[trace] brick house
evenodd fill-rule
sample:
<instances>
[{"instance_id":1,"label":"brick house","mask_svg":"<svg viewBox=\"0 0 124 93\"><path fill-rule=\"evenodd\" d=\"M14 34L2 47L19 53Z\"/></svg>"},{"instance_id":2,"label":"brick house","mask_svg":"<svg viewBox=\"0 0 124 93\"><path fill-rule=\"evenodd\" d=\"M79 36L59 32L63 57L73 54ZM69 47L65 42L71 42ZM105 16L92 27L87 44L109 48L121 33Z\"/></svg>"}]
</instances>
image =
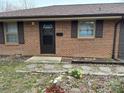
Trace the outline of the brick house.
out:
<instances>
[{"instance_id":1,"label":"brick house","mask_svg":"<svg viewBox=\"0 0 124 93\"><path fill-rule=\"evenodd\" d=\"M53 55L57 56L78 57L86 57L107 58L119 58L123 59L124 57L124 23L123 19L124 11L124 3L110 3L108 4L93 4L65 5L59 5L37 8L29 9L6 12L0 13L0 55L12 55L19 54L27 56L28 55Z\"/></svg>"}]
</instances>

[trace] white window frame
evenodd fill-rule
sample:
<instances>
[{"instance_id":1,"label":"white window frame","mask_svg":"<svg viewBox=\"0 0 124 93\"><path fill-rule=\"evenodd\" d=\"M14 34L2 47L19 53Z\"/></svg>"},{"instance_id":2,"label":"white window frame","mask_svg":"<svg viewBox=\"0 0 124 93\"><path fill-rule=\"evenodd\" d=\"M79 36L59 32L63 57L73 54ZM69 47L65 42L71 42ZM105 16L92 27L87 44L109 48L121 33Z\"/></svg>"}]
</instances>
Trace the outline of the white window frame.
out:
<instances>
[{"instance_id":1,"label":"white window frame","mask_svg":"<svg viewBox=\"0 0 124 93\"><path fill-rule=\"evenodd\" d=\"M8 28L7 25L8 27L8 23L13 23L17 24L17 22L5 22L4 25L4 32L5 44L8 45L18 45L19 44L18 35L18 28L17 26L17 31L15 32L7 32ZM8 34L13 34L17 36L17 42L7 42L7 35L10 35Z\"/></svg>"},{"instance_id":2,"label":"white window frame","mask_svg":"<svg viewBox=\"0 0 124 93\"><path fill-rule=\"evenodd\" d=\"M77 34L79 39L83 39L88 38L90 39L95 38L95 33L96 25L96 21L94 20L79 20L78 23L78 33ZM93 36L86 36L84 37L82 36L83 37L79 36L80 26L80 24L81 22L94 22L94 25Z\"/></svg>"}]
</instances>

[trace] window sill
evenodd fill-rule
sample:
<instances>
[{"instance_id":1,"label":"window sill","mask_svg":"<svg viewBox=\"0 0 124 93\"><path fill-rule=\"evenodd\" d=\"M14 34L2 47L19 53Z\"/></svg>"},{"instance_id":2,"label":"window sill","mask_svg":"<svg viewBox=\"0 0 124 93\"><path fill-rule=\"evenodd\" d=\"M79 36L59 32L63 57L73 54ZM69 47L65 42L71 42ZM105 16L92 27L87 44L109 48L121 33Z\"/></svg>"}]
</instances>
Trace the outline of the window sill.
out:
<instances>
[{"instance_id":1,"label":"window sill","mask_svg":"<svg viewBox=\"0 0 124 93\"><path fill-rule=\"evenodd\" d=\"M7 43L4 45L11 46L18 46L20 44L16 43Z\"/></svg>"},{"instance_id":2,"label":"window sill","mask_svg":"<svg viewBox=\"0 0 124 93\"><path fill-rule=\"evenodd\" d=\"M95 39L95 37L78 37L78 39Z\"/></svg>"}]
</instances>

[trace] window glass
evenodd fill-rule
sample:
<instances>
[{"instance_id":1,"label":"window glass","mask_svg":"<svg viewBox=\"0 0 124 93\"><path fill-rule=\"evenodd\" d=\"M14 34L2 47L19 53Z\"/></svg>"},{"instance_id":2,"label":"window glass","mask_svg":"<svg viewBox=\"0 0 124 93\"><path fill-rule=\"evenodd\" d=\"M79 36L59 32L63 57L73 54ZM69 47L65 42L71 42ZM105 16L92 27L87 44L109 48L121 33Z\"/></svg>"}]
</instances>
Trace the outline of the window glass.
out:
<instances>
[{"instance_id":1,"label":"window glass","mask_svg":"<svg viewBox=\"0 0 124 93\"><path fill-rule=\"evenodd\" d=\"M50 24L44 24L43 27L45 29L52 29L54 27Z\"/></svg>"},{"instance_id":2,"label":"window glass","mask_svg":"<svg viewBox=\"0 0 124 93\"><path fill-rule=\"evenodd\" d=\"M94 22L90 22L89 20L89 22L85 21L81 21L80 23L79 21L79 29L78 36L81 37L90 37L94 36L94 31L95 27L94 29L95 25L94 27L95 23Z\"/></svg>"},{"instance_id":3,"label":"window glass","mask_svg":"<svg viewBox=\"0 0 124 93\"><path fill-rule=\"evenodd\" d=\"M5 37L6 43L18 43L18 36L17 23L16 23L8 22L10 23L5 23L4 25L5 33Z\"/></svg>"},{"instance_id":4,"label":"window glass","mask_svg":"<svg viewBox=\"0 0 124 93\"><path fill-rule=\"evenodd\" d=\"M18 38L17 40L17 35L12 34L8 34L6 37L6 41L9 42L17 42Z\"/></svg>"},{"instance_id":5,"label":"window glass","mask_svg":"<svg viewBox=\"0 0 124 93\"><path fill-rule=\"evenodd\" d=\"M17 24L15 23L7 23L7 30L5 30L9 33L13 32L17 32Z\"/></svg>"}]
</instances>

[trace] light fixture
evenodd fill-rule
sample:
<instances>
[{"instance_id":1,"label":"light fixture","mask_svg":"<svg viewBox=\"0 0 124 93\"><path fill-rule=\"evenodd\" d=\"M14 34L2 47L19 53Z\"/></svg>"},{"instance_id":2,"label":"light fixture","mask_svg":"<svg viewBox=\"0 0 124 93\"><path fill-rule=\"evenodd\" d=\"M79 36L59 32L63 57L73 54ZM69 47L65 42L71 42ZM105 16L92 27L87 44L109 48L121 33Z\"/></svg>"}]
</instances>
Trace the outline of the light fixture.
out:
<instances>
[{"instance_id":1,"label":"light fixture","mask_svg":"<svg viewBox=\"0 0 124 93\"><path fill-rule=\"evenodd\" d=\"M35 25L35 22L31 22L32 25Z\"/></svg>"}]
</instances>

